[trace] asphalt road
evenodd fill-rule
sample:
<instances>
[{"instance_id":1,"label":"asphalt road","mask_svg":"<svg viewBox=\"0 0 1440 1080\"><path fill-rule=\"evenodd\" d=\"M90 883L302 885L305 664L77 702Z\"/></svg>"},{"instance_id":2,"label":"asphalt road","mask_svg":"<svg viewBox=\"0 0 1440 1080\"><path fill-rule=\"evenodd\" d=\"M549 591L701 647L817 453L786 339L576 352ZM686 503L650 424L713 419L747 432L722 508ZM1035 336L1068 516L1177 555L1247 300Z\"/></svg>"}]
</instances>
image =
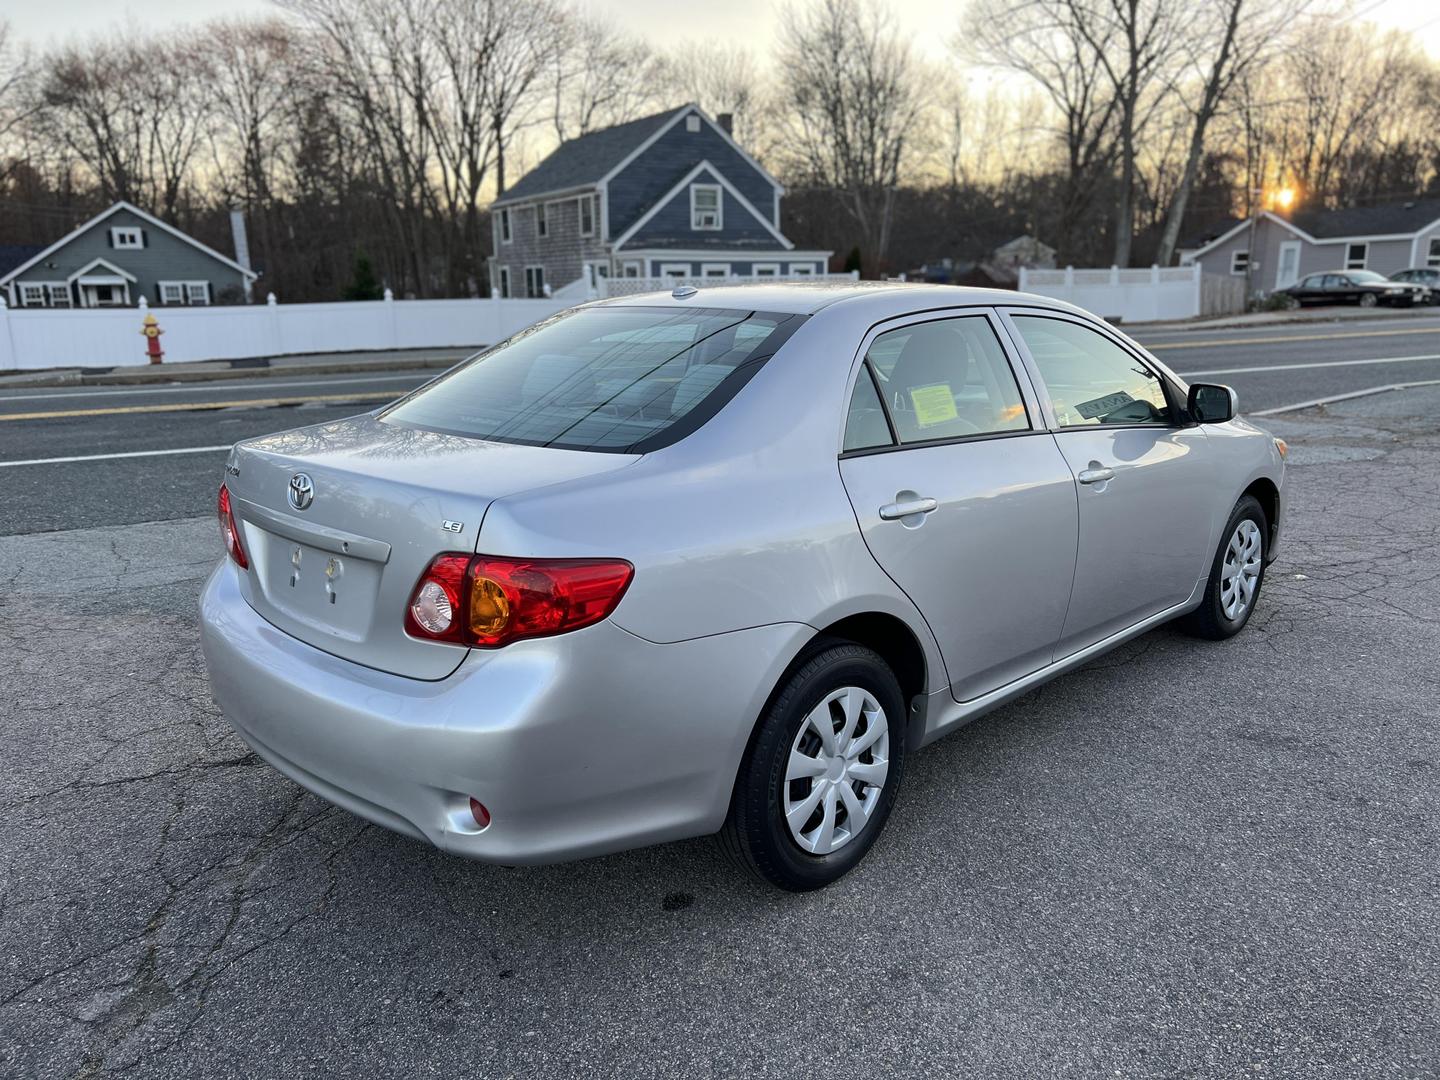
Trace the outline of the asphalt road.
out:
<instances>
[{"instance_id":1,"label":"asphalt road","mask_svg":"<svg viewBox=\"0 0 1440 1080\"><path fill-rule=\"evenodd\" d=\"M1269 1078L1415 1080L1440 1076L1440 724L1440 550L1440 388L1370 398L1274 422L1292 446L1287 533L1247 631L1219 645L1160 629L951 736L914 758L886 835L853 875L816 895L779 895L738 876L706 838L568 865L508 870L462 862L334 810L257 761L219 718L207 692L195 629L195 595L219 553L207 490L202 517L0 537L0 1077L662 1077ZM111 517L136 490L121 474L51 472L52 495L68 497L70 476L111 492ZM238 415L237 433L305 418L275 410ZM212 415L176 437L203 438Z\"/></svg>"},{"instance_id":2,"label":"asphalt road","mask_svg":"<svg viewBox=\"0 0 1440 1080\"><path fill-rule=\"evenodd\" d=\"M0 388L0 535L182 518L211 511L225 450L193 451L197 448L226 446L242 438L354 414L391 399L434 376L434 371L355 375L275 377L154 387ZM1225 382L1238 388L1243 412L1251 413L1394 382L1440 379L1440 316L1381 315L1371 319L1326 323L1312 322L1239 329L1136 331L1134 336L1185 377ZM158 450L187 452L144 457Z\"/></svg>"}]
</instances>

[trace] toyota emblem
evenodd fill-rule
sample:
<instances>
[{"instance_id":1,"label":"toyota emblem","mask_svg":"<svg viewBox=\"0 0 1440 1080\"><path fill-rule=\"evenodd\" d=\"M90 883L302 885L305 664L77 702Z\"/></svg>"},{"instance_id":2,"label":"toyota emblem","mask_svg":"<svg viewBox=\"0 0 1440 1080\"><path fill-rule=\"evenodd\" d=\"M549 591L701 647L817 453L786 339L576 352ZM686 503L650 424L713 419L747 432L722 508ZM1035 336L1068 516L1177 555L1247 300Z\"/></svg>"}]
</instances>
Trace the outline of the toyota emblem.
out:
<instances>
[{"instance_id":1,"label":"toyota emblem","mask_svg":"<svg viewBox=\"0 0 1440 1080\"><path fill-rule=\"evenodd\" d=\"M308 508L313 501L314 495L314 487L311 479L306 473L296 473L289 481L287 496L290 506L299 512Z\"/></svg>"}]
</instances>

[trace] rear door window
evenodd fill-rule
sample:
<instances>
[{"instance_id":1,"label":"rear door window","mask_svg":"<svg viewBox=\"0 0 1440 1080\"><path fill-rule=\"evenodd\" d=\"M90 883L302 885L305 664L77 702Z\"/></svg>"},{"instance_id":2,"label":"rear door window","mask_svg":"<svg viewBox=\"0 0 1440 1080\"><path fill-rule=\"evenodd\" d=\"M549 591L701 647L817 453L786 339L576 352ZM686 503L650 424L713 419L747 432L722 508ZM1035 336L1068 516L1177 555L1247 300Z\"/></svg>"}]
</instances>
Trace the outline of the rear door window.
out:
<instances>
[{"instance_id":1,"label":"rear door window","mask_svg":"<svg viewBox=\"0 0 1440 1080\"><path fill-rule=\"evenodd\" d=\"M908 324L876 336L866 355L899 440L906 444L1027 430L1030 425L1019 387L993 328L985 316L967 316Z\"/></svg>"},{"instance_id":2,"label":"rear door window","mask_svg":"<svg viewBox=\"0 0 1440 1080\"><path fill-rule=\"evenodd\" d=\"M602 306L568 313L520 334L397 403L381 415L384 420L493 441L614 452L645 452L681 438L714 414L783 343L804 318L794 315L698 308L684 310Z\"/></svg>"}]
</instances>

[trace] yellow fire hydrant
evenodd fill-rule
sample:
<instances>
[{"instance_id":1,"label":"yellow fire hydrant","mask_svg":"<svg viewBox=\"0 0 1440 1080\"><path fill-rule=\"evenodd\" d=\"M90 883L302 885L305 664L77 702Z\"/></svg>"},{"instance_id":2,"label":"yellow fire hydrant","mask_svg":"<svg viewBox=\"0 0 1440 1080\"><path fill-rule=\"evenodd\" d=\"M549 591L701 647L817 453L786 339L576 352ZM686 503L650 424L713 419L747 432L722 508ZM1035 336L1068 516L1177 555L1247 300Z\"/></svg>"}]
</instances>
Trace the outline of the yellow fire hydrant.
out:
<instances>
[{"instance_id":1,"label":"yellow fire hydrant","mask_svg":"<svg viewBox=\"0 0 1440 1080\"><path fill-rule=\"evenodd\" d=\"M146 314L140 333L146 337L146 350L150 365L162 363L164 354L159 341L160 336L164 333L153 314Z\"/></svg>"}]
</instances>

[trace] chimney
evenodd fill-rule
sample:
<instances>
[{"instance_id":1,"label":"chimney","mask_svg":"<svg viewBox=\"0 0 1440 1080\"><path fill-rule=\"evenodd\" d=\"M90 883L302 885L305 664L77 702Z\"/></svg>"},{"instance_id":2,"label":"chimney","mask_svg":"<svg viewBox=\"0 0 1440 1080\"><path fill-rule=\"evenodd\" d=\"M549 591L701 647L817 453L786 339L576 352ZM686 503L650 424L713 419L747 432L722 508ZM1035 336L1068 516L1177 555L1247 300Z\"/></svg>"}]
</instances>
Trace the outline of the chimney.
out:
<instances>
[{"instance_id":1,"label":"chimney","mask_svg":"<svg viewBox=\"0 0 1440 1080\"><path fill-rule=\"evenodd\" d=\"M717 114L716 118L716 122L721 129L728 135L733 136L733 113L726 112Z\"/></svg>"},{"instance_id":2,"label":"chimney","mask_svg":"<svg viewBox=\"0 0 1440 1080\"><path fill-rule=\"evenodd\" d=\"M248 243L248 238L243 210L237 207L231 210L230 217L235 255L235 261L246 270L252 269ZM251 284L247 278L245 286L245 297L247 304L251 299Z\"/></svg>"}]
</instances>

